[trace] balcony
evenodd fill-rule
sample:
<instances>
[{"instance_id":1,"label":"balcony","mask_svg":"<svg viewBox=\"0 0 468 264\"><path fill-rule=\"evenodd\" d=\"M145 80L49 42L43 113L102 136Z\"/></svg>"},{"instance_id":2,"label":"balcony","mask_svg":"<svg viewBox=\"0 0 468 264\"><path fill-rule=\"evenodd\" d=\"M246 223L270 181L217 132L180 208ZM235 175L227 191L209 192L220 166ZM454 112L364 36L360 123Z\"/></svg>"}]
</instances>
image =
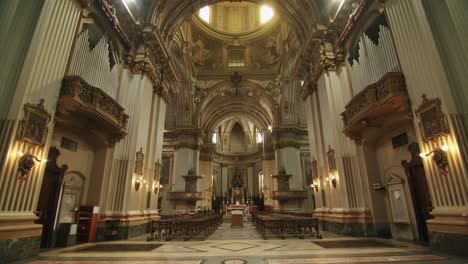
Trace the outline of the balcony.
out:
<instances>
[{"instance_id":1,"label":"balcony","mask_svg":"<svg viewBox=\"0 0 468 264\"><path fill-rule=\"evenodd\" d=\"M57 114L56 116L57 122L69 127L76 128L81 130L92 131L103 135L109 145L112 146L126 136L126 128L129 116L125 114L124 109L119 103L100 89L92 86L87 83L79 76L66 76L62 83L62 87L58 101Z\"/></svg>"},{"instance_id":2,"label":"balcony","mask_svg":"<svg viewBox=\"0 0 468 264\"><path fill-rule=\"evenodd\" d=\"M345 127L343 132L352 139L359 143L361 140L362 131L367 127L381 127L387 117L396 113L401 116L401 114L410 114L410 109L409 98L407 93L403 74L399 72L390 72L386 74L377 82L368 86L362 91L353 97L349 103L345 106L345 110L342 114Z\"/></svg>"}]
</instances>

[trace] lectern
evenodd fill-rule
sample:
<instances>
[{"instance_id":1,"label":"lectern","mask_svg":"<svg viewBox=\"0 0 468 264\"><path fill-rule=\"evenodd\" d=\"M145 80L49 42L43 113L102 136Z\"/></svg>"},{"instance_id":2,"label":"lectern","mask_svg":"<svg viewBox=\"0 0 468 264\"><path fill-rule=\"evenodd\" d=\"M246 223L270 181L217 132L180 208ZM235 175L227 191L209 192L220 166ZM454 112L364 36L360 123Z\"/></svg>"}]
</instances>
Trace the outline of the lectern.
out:
<instances>
[{"instance_id":1,"label":"lectern","mask_svg":"<svg viewBox=\"0 0 468 264\"><path fill-rule=\"evenodd\" d=\"M245 209L245 205L231 205L231 227L243 227L243 221Z\"/></svg>"}]
</instances>

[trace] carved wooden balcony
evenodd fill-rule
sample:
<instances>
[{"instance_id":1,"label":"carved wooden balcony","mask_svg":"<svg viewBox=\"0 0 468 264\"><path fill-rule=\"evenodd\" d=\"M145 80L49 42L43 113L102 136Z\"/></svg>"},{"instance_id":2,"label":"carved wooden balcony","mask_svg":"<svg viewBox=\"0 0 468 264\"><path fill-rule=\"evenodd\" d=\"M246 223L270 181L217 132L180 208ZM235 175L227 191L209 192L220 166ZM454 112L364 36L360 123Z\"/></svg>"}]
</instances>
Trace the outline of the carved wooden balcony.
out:
<instances>
[{"instance_id":1,"label":"carved wooden balcony","mask_svg":"<svg viewBox=\"0 0 468 264\"><path fill-rule=\"evenodd\" d=\"M168 192L167 194L167 198L170 200L180 200L194 202L198 201L203 199L202 194L202 192Z\"/></svg>"},{"instance_id":2,"label":"carved wooden balcony","mask_svg":"<svg viewBox=\"0 0 468 264\"><path fill-rule=\"evenodd\" d=\"M399 72L390 72L386 74L377 82L368 86L362 91L353 97L349 103L345 107L345 111L341 114L343 118L345 127L343 132L353 140L360 142L362 131L367 127L380 127L383 123L386 117L395 113L401 113L408 114L410 109L409 98L407 93L403 74Z\"/></svg>"},{"instance_id":3,"label":"carved wooden balcony","mask_svg":"<svg viewBox=\"0 0 468 264\"><path fill-rule=\"evenodd\" d=\"M104 135L109 145L113 146L117 142L124 138L126 134L126 128L129 116L124 112L124 108L116 101L102 90L87 83L79 76L66 76L63 81L62 87L58 101L57 116L56 114L57 121L66 125L76 128L92 130Z\"/></svg>"},{"instance_id":4,"label":"carved wooden balcony","mask_svg":"<svg viewBox=\"0 0 468 264\"><path fill-rule=\"evenodd\" d=\"M307 193L306 191L298 190L291 190L287 191L273 191L272 194L272 199L275 200L283 201L290 200L302 200L307 199Z\"/></svg>"}]
</instances>

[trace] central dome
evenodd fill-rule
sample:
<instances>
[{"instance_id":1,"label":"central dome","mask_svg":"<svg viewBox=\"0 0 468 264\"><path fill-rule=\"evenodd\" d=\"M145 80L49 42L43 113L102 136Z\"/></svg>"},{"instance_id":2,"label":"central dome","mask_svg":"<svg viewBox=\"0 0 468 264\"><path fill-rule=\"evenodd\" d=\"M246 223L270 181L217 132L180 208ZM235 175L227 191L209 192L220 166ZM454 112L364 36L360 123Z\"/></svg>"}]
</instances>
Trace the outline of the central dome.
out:
<instances>
[{"instance_id":1,"label":"central dome","mask_svg":"<svg viewBox=\"0 0 468 264\"><path fill-rule=\"evenodd\" d=\"M273 9L271 7L264 5L260 5L250 2L222 2L207 6L200 9L197 15L201 20L214 30L230 34L240 34L255 31L260 28L265 24L272 20L274 13Z\"/></svg>"}]
</instances>

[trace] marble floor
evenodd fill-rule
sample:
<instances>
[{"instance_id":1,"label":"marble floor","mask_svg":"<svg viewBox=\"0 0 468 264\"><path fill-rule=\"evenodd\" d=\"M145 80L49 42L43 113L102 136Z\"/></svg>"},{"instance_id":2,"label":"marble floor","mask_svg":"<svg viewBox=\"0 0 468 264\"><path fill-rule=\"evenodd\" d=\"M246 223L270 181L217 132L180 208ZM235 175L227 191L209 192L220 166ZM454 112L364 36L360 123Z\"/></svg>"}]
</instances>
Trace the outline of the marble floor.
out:
<instances>
[{"instance_id":1,"label":"marble floor","mask_svg":"<svg viewBox=\"0 0 468 264\"><path fill-rule=\"evenodd\" d=\"M127 241L120 241L83 244L71 247L42 252L39 257L26 263L36 264L77 263L82 264L97 263L101 264L110 263L131 263L144 264L148 263L161 264L242 264L246 263L273 264L337 263L387 263L391 262L406 263L436 263L441 264L468 263L468 259L461 259L432 252L425 247L393 240L344 237L324 232L324 239L298 238L276 239L263 240L257 233L254 227L248 224L242 228L232 228L225 222L207 241L156 241L146 242L146 236L141 237Z\"/></svg>"}]
</instances>

